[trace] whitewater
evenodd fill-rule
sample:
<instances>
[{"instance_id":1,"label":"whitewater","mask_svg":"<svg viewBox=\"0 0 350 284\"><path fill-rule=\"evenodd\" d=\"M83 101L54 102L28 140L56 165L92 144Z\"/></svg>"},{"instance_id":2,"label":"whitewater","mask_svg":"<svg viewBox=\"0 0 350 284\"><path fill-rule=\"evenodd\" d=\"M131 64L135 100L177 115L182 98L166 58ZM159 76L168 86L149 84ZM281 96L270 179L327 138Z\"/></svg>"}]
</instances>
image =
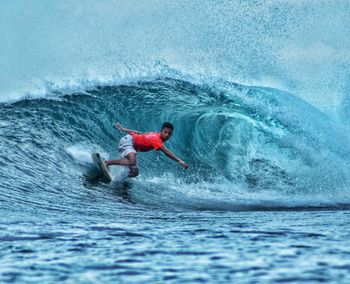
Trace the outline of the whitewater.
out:
<instances>
[{"instance_id":1,"label":"whitewater","mask_svg":"<svg viewBox=\"0 0 350 284\"><path fill-rule=\"evenodd\" d=\"M0 281L12 283L117 283L233 283L320 282L345 283L349 281L350 151L350 95L350 53L348 49L350 42L350 4L346 1L158 1L44 1L0 1L0 228ZM106 183L92 164L90 153L99 151L105 159L118 158L117 144L122 135L112 126L118 121L128 128L140 131L158 131L165 120L175 125L174 135L165 145L190 165L186 171L157 151L138 154L140 175L133 179L127 178L127 168L111 166L112 182Z\"/></svg>"}]
</instances>

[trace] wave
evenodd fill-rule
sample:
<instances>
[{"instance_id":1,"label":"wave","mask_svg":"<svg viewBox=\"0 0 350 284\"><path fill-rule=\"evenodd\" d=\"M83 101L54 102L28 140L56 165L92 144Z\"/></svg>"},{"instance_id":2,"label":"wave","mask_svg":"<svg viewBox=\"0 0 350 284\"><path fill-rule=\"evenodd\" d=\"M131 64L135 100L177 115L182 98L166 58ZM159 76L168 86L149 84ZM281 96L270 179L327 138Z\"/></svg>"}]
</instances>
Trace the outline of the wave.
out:
<instances>
[{"instance_id":1,"label":"wave","mask_svg":"<svg viewBox=\"0 0 350 284\"><path fill-rule=\"evenodd\" d=\"M28 202L45 210L82 210L82 207L73 205L81 197L92 193L86 189L96 188L109 188L94 179L89 154L94 151L102 152L106 158L117 156L116 146L121 135L113 127L114 121L120 121L126 126L142 131L157 131L163 121L171 121L175 126L174 137L167 143L169 148L190 164L190 169L185 171L158 152L142 153L138 154L141 174L136 180L124 182L125 171L117 166L113 170L116 182L109 186L124 193L119 201L125 201L125 191L129 201L158 207L199 209L232 210L318 206L343 206L350 203L348 191L349 183L348 172L350 157L349 138L342 128L326 115L305 101L291 94L276 89L243 85L221 80L200 84L167 77L131 82L127 84L95 86L82 92L51 92L51 98L25 99L0 105L1 164L2 199L9 204L14 202L25 206ZM94 198L102 198L105 204L112 207L115 201L109 194L95 194ZM97 211L97 204L83 198L91 212Z\"/></svg>"}]
</instances>

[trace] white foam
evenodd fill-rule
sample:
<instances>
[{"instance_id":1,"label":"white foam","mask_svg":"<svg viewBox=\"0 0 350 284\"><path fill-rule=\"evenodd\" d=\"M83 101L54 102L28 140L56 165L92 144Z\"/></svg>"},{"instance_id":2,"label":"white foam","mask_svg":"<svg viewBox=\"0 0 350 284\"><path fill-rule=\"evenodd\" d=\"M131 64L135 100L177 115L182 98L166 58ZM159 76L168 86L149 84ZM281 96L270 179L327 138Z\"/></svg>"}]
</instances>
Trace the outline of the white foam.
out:
<instances>
[{"instance_id":1,"label":"white foam","mask_svg":"<svg viewBox=\"0 0 350 284\"><path fill-rule=\"evenodd\" d=\"M85 174L89 174L89 170L93 163L91 157L91 153L96 152L100 153L103 160L107 160L110 159L109 155L105 152L97 145L90 145L87 143L81 143L69 146L65 150L74 160L78 165L83 166L82 169ZM122 181L126 179L128 174L128 170L126 167L118 166L110 166L109 170L113 180L116 181Z\"/></svg>"}]
</instances>

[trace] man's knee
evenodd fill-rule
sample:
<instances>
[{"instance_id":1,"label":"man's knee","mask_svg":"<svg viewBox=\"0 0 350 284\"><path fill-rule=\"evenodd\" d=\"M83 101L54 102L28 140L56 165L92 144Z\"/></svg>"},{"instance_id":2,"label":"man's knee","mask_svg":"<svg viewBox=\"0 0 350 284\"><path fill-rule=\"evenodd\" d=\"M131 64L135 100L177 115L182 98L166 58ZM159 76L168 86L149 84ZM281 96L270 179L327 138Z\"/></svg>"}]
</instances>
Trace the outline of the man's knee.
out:
<instances>
[{"instance_id":1,"label":"man's knee","mask_svg":"<svg viewBox=\"0 0 350 284\"><path fill-rule=\"evenodd\" d=\"M136 154L132 153L129 153L126 157L127 162L129 167L133 167L136 166Z\"/></svg>"},{"instance_id":2,"label":"man's knee","mask_svg":"<svg viewBox=\"0 0 350 284\"><path fill-rule=\"evenodd\" d=\"M128 160L128 165L129 167L133 167L136 166L136 160Z\"/></svg>"}]
</instances>

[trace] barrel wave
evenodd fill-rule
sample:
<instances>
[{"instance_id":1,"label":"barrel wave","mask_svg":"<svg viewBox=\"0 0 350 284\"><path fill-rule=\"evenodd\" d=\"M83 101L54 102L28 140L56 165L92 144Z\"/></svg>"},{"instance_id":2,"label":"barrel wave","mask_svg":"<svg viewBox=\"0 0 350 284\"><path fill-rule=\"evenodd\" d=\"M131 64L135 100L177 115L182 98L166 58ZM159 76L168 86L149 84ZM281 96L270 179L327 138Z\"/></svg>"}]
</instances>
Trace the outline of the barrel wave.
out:
<instances>
[{"instance_id":1,"label":"barrel wave","mask_svg":"<svg viewBox=\"0 0 350 284\"><path fill-rule=\"evenodd\" d=\"M350 283L350 237L349 233L350 219L350 94L350 0L299 1L278 0L230 1L195 0L189 1L132 0L76 1L65 0L59 1L1 0L0 6L0 283L11 283ZM190 166L186 170L160 152L137 153L140 176L128 179L126 167L111 166L113 181L109 184L99 175L91 160L91 153L99 151L104 159L118 158L117 144L123 135L113 125L118 121L128 128L144 131L159 131L163 121L174 123L175 133L165 145Z\"/></svg>"},{"instance_id":2,"label":"barrel wave","mask_svg":"<svg viewBox=\"0 0 350 284\"><path fill-rule=\"evenodd\" d=\"M327 116L306 102L292 94L269 88L245 86L225 81L217 81L207 85L171 78L159 78L122 85L100 86L75 94L55 93L48 98L38 99L26 99L1 105L0 129L2 137L0 147L3 151L0 158L1 166L2 200L7 209L14 206L26 212L41 210L48 212L89 210L93 214L100 214L98 202L93 202L87 197L93 195L95 199L103 199L105 204L112 212L127 203L172 209L213 210L247 210L304 207L347 207L350 202L347 191L349 180L346 170L349 166L350 154L346 133ZM114 182L106 185L96 174L89 156L92 151L100 151L105 158L118 157L117 144L122 135L112 126L118 120L128 127L143 131L158 131L163 121L171 121L175 126L174 136L166 145L189 164L190 168L187 172L159 152L139 153L139 162L141 174L137 179L125 179L127 169L113 167Z\"/></svg>"}]
</instances>

